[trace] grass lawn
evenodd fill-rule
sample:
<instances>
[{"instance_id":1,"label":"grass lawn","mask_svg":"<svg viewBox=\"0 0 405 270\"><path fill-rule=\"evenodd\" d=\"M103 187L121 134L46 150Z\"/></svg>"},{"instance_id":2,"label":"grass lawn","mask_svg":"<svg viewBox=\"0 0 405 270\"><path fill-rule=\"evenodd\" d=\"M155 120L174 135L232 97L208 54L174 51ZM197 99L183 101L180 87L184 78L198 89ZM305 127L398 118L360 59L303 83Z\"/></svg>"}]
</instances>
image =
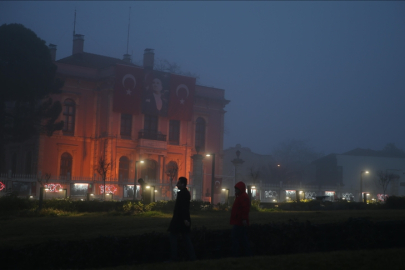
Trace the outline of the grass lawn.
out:
<instances>
[{"instance_id":1,"label":"grass lawn","mask_svg":"<svg viewBox=\"0 0 405 270\"><path fill-rule=\"evenodd\" d=\"M148 232L165 232L169 224L172 215L158 212L149 212L144 214L131 216L113 215L112 213L98 214L84 214L68 216L46 217L32 217L0 216L0 227L2 231L2 236L0 242L0 247L16 247L45 242L51 239L70 240L87 239L96 237L100 235L110 235L119 236L141 234ZM346 211L309 211L305 212L301 211L297 212L286 211L282 212L251 212L250 218L252 223L258 223L263 224L273 222L286 222L290 219L296 219L302 222L308 220L312 223L318 224L345 221L350 217L357 218L368 218L373 221L390 220L405 220L405 210L350 210ZM230 213L221 211L213 211L211 212L201 212L192 216L192 225L199 227L204 226L209 229L230 229L229 220Z\"/></svg>"},{"instance_id":2,"label":"grass lawn","mask_svg":"<svg viewBox=\"0 0 405 270\"><path fill-rule=\"evenodd\" d=\"M230 258L215 260L206 260L191 262L169 263L162 263L138 265L134 266L123 266L111 268L98 268L100 269L109 270L113 269L118 270L126 270L130 269L145 270L168 270L172 269L181 270L204 270L208 269L213 270L232 269L230 270L263 269L277 269L282 270L286 269L290 270L323 269L333 270L352 269L360 270L381 269L386 269L395 270L404 269L403 260L405 253L405 249L388 249L386 250L372 250L340 251L334 252L299 254L243 258L234 259Z\"/></svg>"}]
</instances>

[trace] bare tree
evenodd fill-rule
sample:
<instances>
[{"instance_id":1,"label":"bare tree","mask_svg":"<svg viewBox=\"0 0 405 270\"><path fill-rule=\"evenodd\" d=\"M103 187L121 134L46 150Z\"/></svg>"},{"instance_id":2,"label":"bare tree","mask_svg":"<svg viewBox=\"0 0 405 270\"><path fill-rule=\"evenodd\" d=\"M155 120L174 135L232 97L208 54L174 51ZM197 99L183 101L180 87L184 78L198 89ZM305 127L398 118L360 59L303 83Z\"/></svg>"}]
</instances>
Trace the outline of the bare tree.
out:
<instances>
[{"instance_id":1,"label":"bare tree","mask_svg":"<svg viewBox=\"0 0 405 270\"><path fill-rule=\"evenodd\" d=\"M256 184L257 179L260 177L261 173L260 169L255 166L252 165L252 166L248 168L249 174L249 176L252 180L254 185L255 184Z\"/></svg>"},{"instance_id":2,"label":"bare tree","mask_svg":"<svg viewBox=\"0 0 405 270\"><path fill-rule=\"evenodd\" d=\"M172 73L182 75L196 78L197 82L199 80L199 76L197 74L190 72L183 72L180 65L175 62L169 62L168 60L164 59L156 59L154 63L154 70L155 70Z\"/></svg>"},{"instance_id":3,"label":"bare tree","mask_svg":"<svg viewBox=\"0 0 405 270\"><path fill-rule=\"evenodd\" d=\"M174 180L177 176L179 169L177 162L173 161L171 161L167 164L166 165L166 174L170 179L171 194L172 200L174 200L173 187L173 178Z\"/></svg>"},{"instance_id":4,"label":"bare tree","mask_svg":"<svg viewBox=\"0 0 405 270\"><path fill-rule=\"evenodd\" d=\"M383 197L385 203L386 197L385 199L386 191L391 181L399 178L399 175L392 173L391 173L387 171L380 170L376 173L378 177L377 181L377 185L382 188L383 192Z\"/></svg>"},{"instance_id":5,"label":"bare tree","mask_svg":"<svg viewBox=\"0 0 405 270\"><path fill-rule=\"evenodd\" d=\"M103 154L99 158L97 163L95 167L95 171L102 177L104 189L103 198L105 201L106 187L105 183L108 172L111 168L111 163L106 160Z\"/></svg>"},{"instance_id":6,"label":"bare tree","mask_svg":"<svg viewBox=\"0 0 405 270\"><path fill-rule=\"evenodd\" d=\"M42 210L43 200L43 193L45 189L45 186L48 182L51 177L51 174L47 173L44 173L46 174L37 177L37 181L40 185L40 189L39 204L38 211Z\"/></svg>"},{"instance_id":7,"label":"bare tree","mask_svg":"<svg viewBox=\"0 0 405 270\"><path fill-rule=\"evenodd\" d=\"M46 174L37 177L37 181L40 185L41 187L45 187L45 186L48 182L51 177L51 174L47 173L44 173Z\"/></svg>"}]
</instances>

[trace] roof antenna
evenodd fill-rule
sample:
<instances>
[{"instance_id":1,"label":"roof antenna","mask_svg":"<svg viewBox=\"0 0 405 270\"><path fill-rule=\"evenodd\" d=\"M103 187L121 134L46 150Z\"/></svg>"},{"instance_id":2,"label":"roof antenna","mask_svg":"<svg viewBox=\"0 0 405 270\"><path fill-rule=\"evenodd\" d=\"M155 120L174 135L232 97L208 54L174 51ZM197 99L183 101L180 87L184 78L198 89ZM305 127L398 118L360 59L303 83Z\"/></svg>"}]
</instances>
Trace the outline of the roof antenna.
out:
<instances>
[{"instance_id":1,"label":"roof antenna","mask_svg":"<svg viewBox=\"0 0 405 270\"><path fill-rule=\"evenodd\" d=\"M128 28L127 43L127 47L126 54L128 54L128 48L129 40L130 26L130 15L131 7L129 7L129 17Z\"/></svg>"},{"instance_id":2,"label":"roof antenna","mask_svg":"<svg viewBox=\"0 0 405 270\"><path fill-rule=\"evenodd\" d=\"M75 31L76 17L76 9L75 7L74 19L74 23L73 36L75 36Z\"/></svg>"}]
</instances>

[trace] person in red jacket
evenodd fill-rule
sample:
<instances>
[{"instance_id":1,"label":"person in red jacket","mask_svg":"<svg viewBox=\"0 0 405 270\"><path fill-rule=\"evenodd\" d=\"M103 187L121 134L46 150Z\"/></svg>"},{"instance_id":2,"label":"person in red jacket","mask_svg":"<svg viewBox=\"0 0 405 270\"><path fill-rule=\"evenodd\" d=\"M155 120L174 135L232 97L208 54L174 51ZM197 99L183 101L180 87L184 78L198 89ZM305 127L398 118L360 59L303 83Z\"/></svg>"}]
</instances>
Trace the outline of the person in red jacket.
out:
<instances>
[{"instance_id":1,"label":"person in red jacket","mask_svg":"<svg viewBox=\"0 0 405 270\"><path fill-rule=\"evenodd\" d=\"M239 256L239 246L242 246L245 252L245 255L250 256L252 255L247 234L247 227L249 224L250 200L246 192L246 185L242 182L238 182L235 186L235 200L232 207L230 220L230 224L233 225L232 230L233 254L234 258Z\"/></svg>"}]
</instances>

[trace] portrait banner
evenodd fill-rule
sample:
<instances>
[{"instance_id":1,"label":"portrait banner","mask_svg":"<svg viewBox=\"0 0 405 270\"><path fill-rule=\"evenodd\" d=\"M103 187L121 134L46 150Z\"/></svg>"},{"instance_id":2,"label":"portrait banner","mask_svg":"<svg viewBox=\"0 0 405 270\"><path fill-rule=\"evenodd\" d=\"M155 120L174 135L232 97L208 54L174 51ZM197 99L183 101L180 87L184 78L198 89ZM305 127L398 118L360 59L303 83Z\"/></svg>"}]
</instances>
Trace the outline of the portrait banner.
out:
<instances>
[{"instance_id":1,"label":"portrait banner","mask_svg":"<svg viewBox=\"0 0 405 270\"><path fill-rule=\"evenodd\" d=\"M166 117L168 113L168 107L170 96L170 85L171 75L168 73L159 71L151 70L145 70L144 77L144 85L142 95L142 113L145 114L160 116Z\"/></svg>"},{"instance_id":2,"label":"portrait banner","mask_svg":"<svg viewBox=\"0 0 405 270\"><path fill-rule=\"evenodd\" d=\"M113 107L113 111L115 112L135 115L140 113L141 96L143 85L143 69L137 67L122 65L116 65L115 70L114 98Z\"/></svg>"},{"instance_id":3,"label":"portrait banner","mask_svg":"<svg viewBox=\"0 0 405 270\"><path fill-rule=\"evenodd\" d=\"M192 114L193 110L194 98L196 79L192 77L188 77L180 75L172 74L171 79L169 110L168 115L170 119L175 120L184 120L188 121L192 120Z\"/></svg>"}]
</instances>

